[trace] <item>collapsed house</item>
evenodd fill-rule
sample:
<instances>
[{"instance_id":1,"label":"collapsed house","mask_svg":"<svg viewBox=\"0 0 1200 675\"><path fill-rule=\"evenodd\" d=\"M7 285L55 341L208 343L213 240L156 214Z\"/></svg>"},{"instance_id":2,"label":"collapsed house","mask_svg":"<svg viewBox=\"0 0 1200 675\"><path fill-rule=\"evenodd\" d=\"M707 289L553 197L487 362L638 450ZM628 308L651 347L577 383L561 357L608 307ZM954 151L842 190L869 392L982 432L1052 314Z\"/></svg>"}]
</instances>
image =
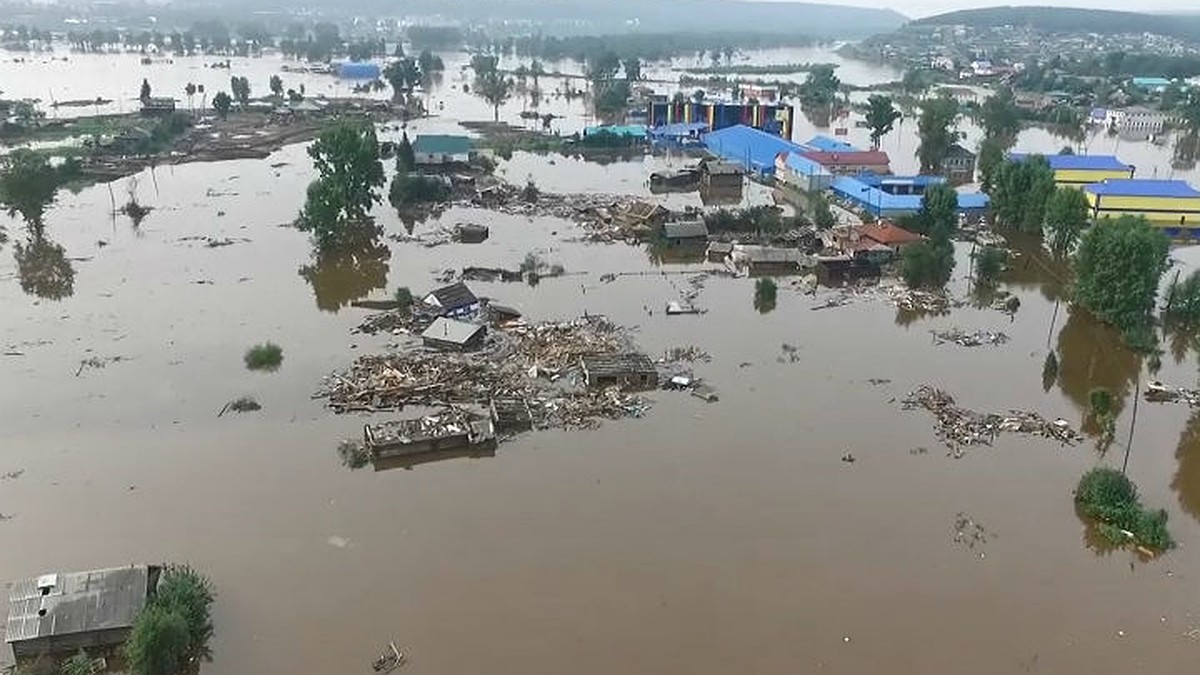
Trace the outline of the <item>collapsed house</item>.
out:
<instances>
[{"instance_id":1,"label":"collapsed house","mask_svg":"<svg viewBox=\"0 0 1200 675\"><path fill-rule=\"evenodd\" d=\"M586 385L591 388L617 387L624 390L642 390L653 389L658 386L658 373L653 363L646 355L638 353L619 353L615 354L603 354L585 355L581 357L580 364Z\"/></svg>"}]
</instances>

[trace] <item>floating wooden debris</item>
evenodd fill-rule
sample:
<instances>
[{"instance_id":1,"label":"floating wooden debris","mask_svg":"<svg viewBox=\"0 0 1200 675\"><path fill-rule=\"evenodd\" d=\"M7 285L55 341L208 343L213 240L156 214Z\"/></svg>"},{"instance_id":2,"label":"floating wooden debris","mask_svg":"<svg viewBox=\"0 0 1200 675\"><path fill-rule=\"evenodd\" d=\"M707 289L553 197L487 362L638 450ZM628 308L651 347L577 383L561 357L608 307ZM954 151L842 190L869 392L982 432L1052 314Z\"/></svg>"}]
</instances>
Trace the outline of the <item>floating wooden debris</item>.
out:
<instances>
[{"instance_id":1,"label":"floating wooden debris","mask_svg":"<svg viewBox=\"0 0 1200 675\"><path fill-rule=\"evenodd\" d=\"M936 345L951 343L966 347L975 347L987 345L994 346L1003 345L1009 341L1009 337L1004 332L994 332L979 330L972 332L967 332L957 327L946 331L930 331L933 336Z\"/></svg>"},{"instance_id":2,"label":"floating wooden debris","mask_svg":"<svg viewBox=\"0 0 1200 675\"><path fill-rule=\"evenodd\" d=\"M907 395L902 407L907 410L922 408L934 414L937 420L936 430L939 439L953 450L960 446L989 445L1002 432L1030 434L1052 439L1069 446L1081 440L1082 436L1061 419L1051 421L1034 412L1012 410L1005 415L975 412L958 406L950 395L943 391L927 385L923 385Z\"/></svg>"}]
</instances>

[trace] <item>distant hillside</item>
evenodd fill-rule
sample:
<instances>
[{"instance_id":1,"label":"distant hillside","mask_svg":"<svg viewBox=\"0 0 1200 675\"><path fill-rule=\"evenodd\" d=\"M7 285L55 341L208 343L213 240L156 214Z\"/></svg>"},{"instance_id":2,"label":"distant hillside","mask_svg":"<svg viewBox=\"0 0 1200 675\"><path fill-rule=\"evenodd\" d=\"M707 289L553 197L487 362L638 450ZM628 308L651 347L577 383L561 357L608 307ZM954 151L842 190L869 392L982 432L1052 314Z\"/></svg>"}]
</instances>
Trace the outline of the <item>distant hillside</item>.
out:
<instances>
[{"instance_id":1,"label":"distant hillside","mask_svg":"<svg viewBox=\"0 0 1200 675\"><path fill-rule=\"evenodd\" d=\"M941 25L966 25L983 28L1008 25L1017 26L1029 26L1039 30L1059 32L1090 32L1102 34L1133 33L1156 33L1200 42L1200 15L1190 14L1170 15L1053 7L1014 7L1004 6L956 11L916 20L914 24Z\"/></svg>"},{"instance_id":2,"label":"distant hillside","mask_svg":"<svg viewBox=\"0 0 1200 675\"><path fill-rule=\"evenodd\" d=\"M358 0L348 3L343 0L305 0L304 5L325 10L435 19L448 23L489 24L495 31L528 32L531 26L554 34L609 34L632 30L648 32L748 32L800 34L828 40L864 37L874 33L892 31L908 21L906 17L890 9L861 8L802 2L759 2L739 0L402 0ZM241 0L238 5L291 7L285 0ZM181 0L186 4L210 3L214 0Z\"/></svg>"}]
</instances>

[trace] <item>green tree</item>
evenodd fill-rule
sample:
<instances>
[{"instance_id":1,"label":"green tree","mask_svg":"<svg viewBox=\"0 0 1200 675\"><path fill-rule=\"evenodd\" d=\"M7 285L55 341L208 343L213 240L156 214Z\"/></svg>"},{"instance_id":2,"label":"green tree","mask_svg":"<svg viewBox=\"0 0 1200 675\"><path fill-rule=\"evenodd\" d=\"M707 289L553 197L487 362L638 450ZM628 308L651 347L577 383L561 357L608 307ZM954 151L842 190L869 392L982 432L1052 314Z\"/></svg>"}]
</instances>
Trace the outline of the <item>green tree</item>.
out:
<instances>
[{"instance_id":1,"label":"green tree","mask_svg":"<svg viewBox=\"0 0 1200 675\"><path fill-rule=\"evenodd\" d=\"M1047 204L1055 191L1054 174L1044 156L1034 155L1019 161L1007 160L998 167L993 178L992 208L1000 222L1030 233L1041 234L1046 217Z\"/></svg>"},{"instance_id":2,"label":"green tree","mask_svg":"<svg viewBox=\"0 0 1200 675\"><path fill-rule=\"evenodd\" d=\"M444 62L441 58L428 49L424 49L418 56L418 65L419 71L423 76L427 77L436 72L441 72L445 70Z\"/></svg>"},{"instance_id":3,"label":"green tree","mask_svg":"<svg viewBox=\"0 0 1200 675\"><path fill-rule=\"evenodd\" d=\"M774 309L776 305L777 285L772 278L759 278L755 284L755 291L753 305L755 309L764 314L768 313Z\"/></svg>"},{"instance_id":4,"label":"green tree","mask_svg":"<svg viewBox=\"0 0 1200 675\"><path fill-rule=\"evenodd\" d=\"M188 99L189 107L189 111L194 112L193 103L194 96L196 93L197 89L195 84L191 82L188 82L185 87L184 91Z\"/></svg>"},{"instance_id":5,"label":"green tree","mask_svg":"<svg viewBox=\"0 0 1200 675\"><path fill-rule=\"evenodd\" d=\"M879 149L881 138L893 130L895 122L902 117L901 113L896 109L891 98L887 96L876 94L872 94L867 101L866 121L871 130L870 136L873 148Z\"/></svg>"},{"instance_id":6,"label":"green tree","mask_svg":"<svg viewBox=\"0 0 1200 675\"><path fill-rule=\"evenodd\" d=\"M34 234L40 236L44 228L44 215L46 210L54 201L63 180L62 172L49 164L41 153L25 149L18 149L0 158L0 202L11 216L20 215Z\"/></svg>"},{"instance_id":7,"label":"green tree","mask_svg":"<svg viewBox=\"0 0 1200 675\"><path fill-rule=\"evenodd\" d=\"M221 91L214 96L212 101L213 107L221 119L227 118L232 106L232 99L227 92Z\"/></svg>"},{"instance_id":8,"label":"green tree","mask_svg":"<svg viewBox=\"0 0 1200 675\"><path fill-rule=\"evenodd\" d=\"M495 70L487 70L476 76L473 91L493 107L494 121L498 121L499 109L511 96L514 85L513 81Z\"/></svg>"},{"instance_id":9,"label":"green tree","mask_svg":"<svg viewBox=\"0 0 1200 675\"><path fill-rule=\"evenodd\" d=\"M980 143L977 159L977 165L982 191L991 195L995 186L996 175L1000 166L1004 163L1006 149L1002 141L992 138L986 138Z\"/></svg>"},{"instance_id":10,"label":"green tree","mask_svg":"<svg viewBox=\"0 0 1200 675\"><path fill-rule=\"evenodd\" d=\"M336 246L348 224L365 220L371 207L380 200L377 190L384 184L385 178L374 126L369 121L355 120L340 120L324 129L308 150L320 177L308 187L306 202L297 222L299 229L313 233L318 249L327 249Z\"/></svg>"},{"instance_id":11,"label":"green tree","mask_svg":"<svg viewBox=\"0 0 1200 675\"><path fill-rule=\"evenodd\" d=\"M398 172L405 173L412 171L416 168L415 153L411 142L406 132L402 132L402 140L398 143L396 151L396 166Z\"/></svg>"},{"instance_id":12,"label":"green tree","mask_svg":"<svg viewBox=\"0 0 1200 675\"><path fill-rule=\"evenodd\" d=\"M1176 280L1167 288L1163 311L1163 318L1165 323L1172 328L1193 331L1200 327L1200 271L1194 271L1182 281Z\"/></svg>"},{"instance_id":13,"label":"green tree","mask_svg":"<svg viewBox=\"0 0 1200 675\"><path fill-rule=\"evenodd\" d=\"M813 223L818 230L826 230L831 228L837 224L837 220L826 197L822 193L817 193L811 199L811 207Z\"/></svg>"},{"instance_id":14,"label":"green tree","mask_svg":"<svg viewBox=\"0 0 1200 675\"><path fill-rule=\"evenodd\" d=\"M282 97L284 90L284 86L281 77L277 75L271 75L269 82L269 89L275 97Z\"/></svg>"},{"instance_id":15,"label":"green tree","mask_svg":"<svg viewBox=\"0 0 1200 675\"><path fill-rule=\"evenodd\" d=\"M942 288L951 277L955 264L953 243L951 239L955 228L957 208L957 193L947 185L941 184L929 187L924 196L921 210L908 222L916 229L924 231L927 235L926 240L907 246L901 254L901 276L910 287Z\"/></svg>"},{"instance_id":16,"label":"green tree","mask_svg":"<svg viewBox=\"0 0 1200 675\"><path fill-rule=\"evenodd\" d=\"M987 286L994 285L1003 271L1008 258L1007 250L997 247L985 246L974 253L975 273L976 284Z\"/></svg>"},{"instance_id":17,"label":"green tree","mask_svg":"<svg viewBox=\"0 0 1200 675\"><path fill-rule=\"evenodd\" d=\"M1122 330L1131 346L1143 348L1148 346L1150 317L1155 305L1159 281L1168 266L1168 240L1164 234L1150 225L1144 217L1122 216L1116 219L1101 219L1083 235L1075 257L1076 277L1075 300L1100 320Z\"/></svg>"},{"instance_id":18,"label":"green tree","mask_svg":"<svg viewBox=\"0 0 1200 675\"><path fill-rule=\"evenodd\" d=\"M980 108L978 117L986 138L998 140L1002 145L1004 150L1011 148L1021 127L1019 111L1016 105L1012 89L1006 86L986 99Z\"/></svg>"},{"instance_id":19,"label":"green tree","mask_svg":"<svg viewBox=\"0 0 1200 675\"><path fill-rule=\"evenodd\" d=\"M389 63L383 71L383 77L393 89L393 100L400 100L402 93L411 93L415 87L421 83L421 73L415 60L411 58L405 57Z\"/></svg>"},{"instance_id":20,"label":"green tree","mask_svg":"<svg viewBox=\"0 0 1200 675\"><path fill-rule=\"evenodd\" d=\"M145 102L152 97L152 92L151 87L147 79L144 78L141 85L139 99L140 101Z\"/></svg>"},{"instance_id":21,"label":"green tree","mask_svg":"<svg viewBox=\"0 0 1200 675\"><path fill-rule=\"evenodd\" d=\"M642 77L642 65L640 60L637 56L633 56L626 59L621 63L624 71L625 79L630 82L639 81Z\"/></svg>"},{"instance_id":22,"label":"green tree","mask_svg":"<svg viewBox=\"0 0 1200 675\"><path fill-rule=\"evenodd\" d=\"M1055 257L1064 258L1072 252L1089 221L1090 207L1082 191L1073 187L1063 186L1056 189L1047 202L1045 212L1044 230L1046 242L1051 252Z\"/></svg>"},{"instance_id":23,"label":"green tree","mask_svg":"<svg viewBox=\"0 0 1200 675\"><path fill-rule=\"evenodd\" d=\"M186 618L178 613L152 603L139 613L125 647L125 655L133 675L177 675L186 661L186 656L190 642Z\"/></svg>"},{"instance_id":24,"label":"green tree","mask_svg":"<svg viewBox=\"0 0 1200 675\"><path fill-rule=\"evenodd\" d=\"M931 82L931 78L928 72L922 70L910 69L904 72L901 82L901 90L907 95L920 97L929 87Z\"/></svg>"},{"instance_id":25,"label":"green tree","mask_svg":"<svg viewBox=\"0 0 1200 675\"><path fill-rule=\"evenodd\" d=\"M60 668L61 675L94 675L96 672L95 664L85 650L81 649L68 659L63 662Z\"/></svg>"},{"instance_id":26,"label":"green tree","mask_svg":"<svg viewBox=\"0 0 1200 675\"><path fill-rule=\"evenodd\" d=\"M920 139L917 155L922 173L935 173L940 171L943 163L957 139L956 120L958 113L958 104L951 98L943 96L926 100L921 103L918 121L918 131Z\"/></svg>"},{"instance_id":27,"label":"green tree","mask_svg":"<svg viewBox=\"0 0 1200 675\"><path fill-rule=\"evenodd\" d=\"M804 109L820 111L826 110L831 107L834 102L841 83L834 73L834 66L830 64L817 64L809 71L804 82L798 87L798 95Z\"/></svg>"}]
</instances>

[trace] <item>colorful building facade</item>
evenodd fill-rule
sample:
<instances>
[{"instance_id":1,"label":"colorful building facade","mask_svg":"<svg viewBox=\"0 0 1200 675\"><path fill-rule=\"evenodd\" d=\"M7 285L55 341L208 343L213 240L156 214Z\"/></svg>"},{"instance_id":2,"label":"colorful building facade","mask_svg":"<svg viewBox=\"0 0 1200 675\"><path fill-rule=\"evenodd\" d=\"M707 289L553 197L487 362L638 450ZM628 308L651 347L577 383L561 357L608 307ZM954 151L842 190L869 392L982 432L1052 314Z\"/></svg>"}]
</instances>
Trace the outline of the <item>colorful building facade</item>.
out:
<instances>
[{"instance_id":1,"label":"colorful building facade","mask_svg":"<svg viewBox=\"0 0 1200 675\"><path fill-rule=\"evenodd\" d=\"M794 117L793 106L781 104L750 104L723 102L702 102L687 101L683 102L651 102L648 113L648 124L650 128L680 123L687 124L699 122L706 124L710 130L715 131L735 126L742 125L763 131L787 140L791 140Z\"/></svg>"},{"instance_id":2,"label":"colorful building facade","mask_svg":"<svg viewBox=\"0 0 1200 675\"><path fill-rule=\"evenodd\" d=\"M1088 155L1057 154L1044 156L1054 173L1056 185L1079 187L1108 180L1132 179L1135 172L1135 166L1126 164L1113 155ZM1009 158L1015 161L1022 161L1034 155L1012 153Z\"/></svg>"},{"instance_id":3,"label":"colorful building facade","mask_svg":"<svg viewBox=\"0 0 1200 675\"><path fill-rule=\"evenodd\" d=\"M1090 206L1095 219L1125 215L1143 216L1153 224L1163 228L1172 236L1194 236L1200 232L1200 191L1182 180L1109 179L1082 188Z\"/></svg>"}]
</instances>

